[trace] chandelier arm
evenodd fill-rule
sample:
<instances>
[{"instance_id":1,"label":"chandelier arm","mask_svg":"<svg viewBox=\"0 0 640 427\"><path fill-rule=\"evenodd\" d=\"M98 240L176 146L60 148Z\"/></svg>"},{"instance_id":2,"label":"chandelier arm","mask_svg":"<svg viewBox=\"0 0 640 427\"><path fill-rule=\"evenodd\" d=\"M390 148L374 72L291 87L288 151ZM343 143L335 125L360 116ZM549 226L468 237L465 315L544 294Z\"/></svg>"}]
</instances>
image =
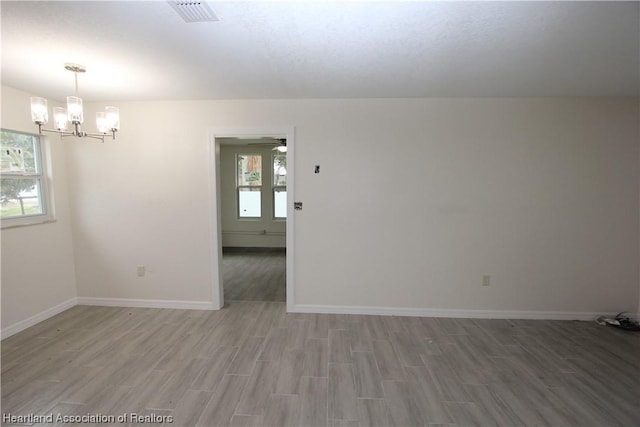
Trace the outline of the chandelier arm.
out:
<instances>
[{"instance_id":1,"label":"chandelier arm","mask_svg":"<svg viewBox=\"0 0 640 427\"><path fill-rule=\"evenodd\" d=\"M107 133L86 133L86 132L82 134L84 136L102 139L104 142L104 138L110 135ZM112 135L111 134L113 140L117 139L115 137L116 131L114 130L111 131Z\"/></svg>"},{"instance_id":2,"label":"chandelier arm","mask_svg":"<svg viewBox=\"0 0 640 427\"><path fill-rule=\"evenodd\" d=\"M106 133L89 133L77 130L75 131L66 131L55 129L48 129L41 126L43 125L39 125L39 134L46 132L55 133L59 135L61 139L72 136L75 137L86 137L100 140L101 142L105 142L105 138L109 135ZM111 135L113 140L117 139L115 137L116 132L117 131L113 130Z\"/></svg>"},{"instance_id":3,"label":"chandelier arm","mask_svg":"<svg viewBox=\"0 0 640 427\"><path fill-rule=\"evenodd\" d=\"M93 134L85 133L83 136L94 139L97 139L104 143L104 139L105 135L103 134Z\"/></svg>"},{"instance_id":4,"label":"chandelier arm","mask_svg":"<svg viewBox=\"0 0 640 427\"><path fill-rule=\"evenodd\" d=\"M67 136L72 136L80 138L86 137L88 138L97 139L104 143L104 139L105 135L103 134L92 134L84 132L76 133L78 132L70 132L66 131L64 132L59 132L61 137L61 139Z\"/></svg>"},{"instance_id":5,"label":"chandelier arm","mask_svg":"<svg viewBox=\"0 0 640 427\"><path fill-rule=\"evenodd\" d=\"M44 132L56 133L60 135L62 137L61 138L65 136L77 136L75 132L71 131L66 131L55 129L50 129L44 128L39 123L39 134L41 134Z\"/></svg>"}]
</instances>

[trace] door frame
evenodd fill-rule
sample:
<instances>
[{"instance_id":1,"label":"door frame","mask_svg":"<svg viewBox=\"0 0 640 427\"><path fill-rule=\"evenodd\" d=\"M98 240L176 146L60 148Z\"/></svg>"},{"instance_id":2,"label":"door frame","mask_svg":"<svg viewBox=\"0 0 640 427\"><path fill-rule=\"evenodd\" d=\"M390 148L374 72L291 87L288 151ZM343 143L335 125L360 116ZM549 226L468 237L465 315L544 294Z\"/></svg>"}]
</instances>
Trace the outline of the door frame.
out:
<instances>
[{"instance_id":1,"label":"door frame","mask_svg":"<svg viewBox=\"0 0 640 427\"><path fill-rule=\"evenodd\" d=\"M294 224L295 167L295 128L291 126L274 126L268 127L210 128L208 133L210 184L209 192L210 200L210 230L212 290L211 297L212 309L217 310L224 306L224 293L222 269L222 231L220 169L220 145L219 138L232 137L240 138L283 137L287 140L287 207L286 230L286 308L289 313L295 305L294 301L295 293L294 257L295 253Z\"/></svg>"}]
</instances>

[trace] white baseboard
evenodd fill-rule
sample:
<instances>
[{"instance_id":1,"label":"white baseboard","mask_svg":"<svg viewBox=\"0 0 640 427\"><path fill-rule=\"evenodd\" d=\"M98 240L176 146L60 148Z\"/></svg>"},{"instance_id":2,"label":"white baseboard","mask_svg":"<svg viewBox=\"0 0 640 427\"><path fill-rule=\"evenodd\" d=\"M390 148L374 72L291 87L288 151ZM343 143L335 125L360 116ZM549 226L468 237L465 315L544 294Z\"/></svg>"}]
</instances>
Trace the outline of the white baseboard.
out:
<instances>
[{"instance_id":1,"label":"white baseboard","mask_svg":"<svg viewBox=\"0 0 640 427\"><path fill-rule=\"evenodd\" d=\"M289 312L298 313L362 314L371 315L459 318L510 319L567 320L593 320L601 315L614 316L618 313L592 312L529 311L515 310L478 310L387 307L347 306L295 304L287 308ZM122 307L158 308L205 310L213 310L211 301L150 300L140 299L77 297L66 301L28 318L0 330L0 339L4 339L9 337L68 309L76 305L86 305Z\"/></svg>"},{"instance_id":2,"label":"white baseboard","mask_svg":"<svg viewBox=\"0 0 640 427\"><path fill-rule=\"evenodd\" d=\"M110 298L76 297L66 301L10 326L1 329L0 334L0 339L2 340L22 331L62 312L77 305L85 305L123 307L158 308L208 310L213 310L212 302L207 301L187 301L165 300L128 299Z\"/></svg>"},{"instance_id":3,"label":"white baseboard","mask_svg":"<svg viewBox=\"0 0 640 427\"><path fill-rule=\"evenodd\" d=\"M137 299L115 298L77 297L77 305L91 305L98 306L121 307L155 308L183 309L204 310L213 310L212 302L208 301L194 301L172 300L159 300Z\"/></svg>"},{"instance_id":4,"label":"white baseboard","mask_svg":"<svg viewBox=\"0 0 640 427\"><path fill-rule=\"evenodd\" d=\"M18 322L1 330L0 335L2 340L52 317L64 311L77 305L77 298L72 298L68 300L28 318Z\"/></svg>"},{"instance_id":5,"label":"white baseboard","mask_svg":"<svg viewBox=\"0 0 640 427\"><path fill-rule=\"evenodd\" d=\"M486 310L452 309L414 308L390 307L346 306L293 304L289 311L296 313L318 313L341 314L352 314L398 316L427 317L458 318L499 319L578 320L591 321L602 315L614 315L618 313L586 312L535 311L509 310Z\"/></svg>"}]
</instances>

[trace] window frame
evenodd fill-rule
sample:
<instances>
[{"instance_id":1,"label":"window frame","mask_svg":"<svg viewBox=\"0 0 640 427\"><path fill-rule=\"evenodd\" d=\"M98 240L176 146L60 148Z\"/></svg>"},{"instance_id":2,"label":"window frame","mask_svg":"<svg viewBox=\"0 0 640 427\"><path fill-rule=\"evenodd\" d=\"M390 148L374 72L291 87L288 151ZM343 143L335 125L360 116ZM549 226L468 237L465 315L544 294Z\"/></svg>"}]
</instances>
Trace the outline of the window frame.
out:
<instances>
[{"instance_id":1,"label":"window frame","mask_svg":"<svg viewBox=\"0 0 640 427\"><path fill-rule=\"evenodd\" d=\"M36 180L39 188L39 200L42 211L41 213L23 215L6 218L0 218L0 228L3 229L23 226L36 225L53 221L53 214L52 199L49 189L49 174L50 166L48 160L48 145L46 139L41 135L4 128L0 128L2 132L28 136L34 139L34 155L35 173L28 172L22 173L0 173L1 179L32 179Z\"/></svg>"},{"instance_id":2,"label":"window frame","mask_svg":"<svg viewBox=\"0 0 640 427\"><path fill-rule=\"evenodd\" d=\"M235 164L236 170L235 174L236 188L236 214L238 220L247 221L263 220L263 205L264 172L263 155L259 153L236 153L235 158ZM260 157L260 170L261 185L240 185L238 180L239 172L239 156L255 156ZM241 216L240 205L240 193L242 189L248 189L251 191L257 190L260 194L260 216Z\"/></svg>"}]
</instances>

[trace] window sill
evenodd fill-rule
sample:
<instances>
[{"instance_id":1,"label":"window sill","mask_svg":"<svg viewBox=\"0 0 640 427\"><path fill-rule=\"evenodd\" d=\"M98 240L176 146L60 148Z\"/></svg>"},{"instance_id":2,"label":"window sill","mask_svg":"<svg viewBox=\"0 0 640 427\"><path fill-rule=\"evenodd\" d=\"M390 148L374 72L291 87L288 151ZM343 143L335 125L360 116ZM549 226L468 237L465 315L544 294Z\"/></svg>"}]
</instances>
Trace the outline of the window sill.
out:
<instances>
[{"instance_id":1,"label":"window sill","mask_svg":"<svg viewBox=\"0 0 640 427\"><path fill-rule=\"evenodd\" d=\"M5 230L10 229L27 227L53 223L57 222L57 219L45 218L40 219L27 221L23 221L5 220L0 221L0 229Z\"/></svg>"}]
</instances>

